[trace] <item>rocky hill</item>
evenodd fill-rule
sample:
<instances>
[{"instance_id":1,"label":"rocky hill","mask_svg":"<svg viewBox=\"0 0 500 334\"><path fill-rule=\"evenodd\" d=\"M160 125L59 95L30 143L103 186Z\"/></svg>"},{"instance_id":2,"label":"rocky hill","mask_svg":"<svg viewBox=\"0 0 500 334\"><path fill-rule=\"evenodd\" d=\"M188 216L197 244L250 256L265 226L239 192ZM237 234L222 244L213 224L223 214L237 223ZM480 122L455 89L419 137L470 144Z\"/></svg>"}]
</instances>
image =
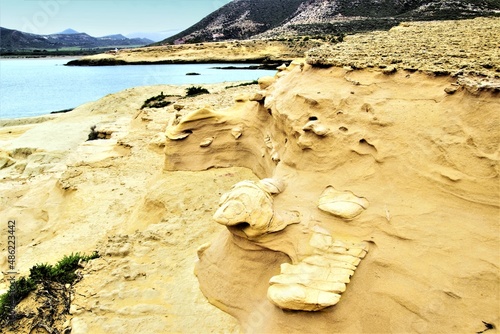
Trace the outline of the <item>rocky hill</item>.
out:
<instances>
[{"instance_id":1,"label":"rocky hill","mask_svg":"<svg viewBox=\"0 0 500 334\"><path fill-rule=\"evenodd\" d=\"M159 44L236 39L246 39L256 37L276 38L291 35L313 35L336 34L387 29L398 24L403 21L457 19L496 15L500 14L500 0L485 0L481 1L471 0L381 0L377 1L369 0L337 0L333 1L315 0L235 0L219 9L188 29L161 42Z\"/></svg>"},{"instance_id":2,"label":"rocky hill","mask_svg":"<svg viewBox=\"0 0 500 334\"><path fill-rule=\"evenodd\" d=\"M27 50L40 49L46 49L51 50L65 48L100 48L124 46L142 46L153 43L153 40L137 38L131 39L127 38L122 35L114 35L102 37L93 37L85 33L81 33L74 31L68 32L69 30L56 34L46 35L38 35L0 27L0 52L3 53Z\"/></svg>"}]
</instances>

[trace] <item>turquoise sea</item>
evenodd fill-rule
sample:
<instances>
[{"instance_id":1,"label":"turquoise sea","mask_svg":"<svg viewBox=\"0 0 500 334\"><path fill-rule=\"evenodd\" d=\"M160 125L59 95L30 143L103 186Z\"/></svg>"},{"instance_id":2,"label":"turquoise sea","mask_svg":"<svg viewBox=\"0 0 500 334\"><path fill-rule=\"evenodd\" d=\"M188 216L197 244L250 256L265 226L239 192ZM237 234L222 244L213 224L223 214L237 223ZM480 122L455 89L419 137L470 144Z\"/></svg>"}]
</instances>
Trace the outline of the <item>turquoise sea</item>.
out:
<instances>
[{"instance_id":1,"label":"turquoise sea","mask_svg":"<svg viewBox=\"0 0 500 334\"><path fill-rule=\"evenodd\" d=\"M237 81L251 81L266 75L274 75L277 71L239 69L227 70L213 69L213 67L228 66L245 67L253 64L193 64L171 65L148 65L84 67L63 66L72 59L66 58L60 59L0 59L0 119L36 116L76 107L84 103L96 100L108 94L117 92L131 87L164 84L198 84ZM189 76L185 75L192 72L198 73L201 75Z\"/></svg>"}]
</instances>

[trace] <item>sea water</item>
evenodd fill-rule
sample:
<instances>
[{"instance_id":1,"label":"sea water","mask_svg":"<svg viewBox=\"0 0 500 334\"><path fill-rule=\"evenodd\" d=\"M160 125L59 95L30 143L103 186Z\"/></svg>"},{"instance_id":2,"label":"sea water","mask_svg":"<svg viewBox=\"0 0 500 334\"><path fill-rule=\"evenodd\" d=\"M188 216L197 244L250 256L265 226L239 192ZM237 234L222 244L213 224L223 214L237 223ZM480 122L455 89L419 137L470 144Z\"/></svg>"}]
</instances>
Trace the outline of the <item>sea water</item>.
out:
<instances>
[{"instance_id":1,"label":"sea water","mask_svg":"<svg viewBox=\"0 0 500 334\"><path fill-rule=\"evenodd\" d=\"M63 66L72 59L64 58L57 59L0 59L0 119L36 116L76 107L84 103L96 100L108 94L117 92L131 87L164 84L191 84L196 85L221 82L240 81L252 81L267 75L274 75L277 71L267 70L251 70L243 68L253 64L206 64L142 65L83 67ZM242 67L242 69L222 70L213 68L229 66ZM200 75L188 76L187 73L199 73Z\"/></svg>"}]
</instances>

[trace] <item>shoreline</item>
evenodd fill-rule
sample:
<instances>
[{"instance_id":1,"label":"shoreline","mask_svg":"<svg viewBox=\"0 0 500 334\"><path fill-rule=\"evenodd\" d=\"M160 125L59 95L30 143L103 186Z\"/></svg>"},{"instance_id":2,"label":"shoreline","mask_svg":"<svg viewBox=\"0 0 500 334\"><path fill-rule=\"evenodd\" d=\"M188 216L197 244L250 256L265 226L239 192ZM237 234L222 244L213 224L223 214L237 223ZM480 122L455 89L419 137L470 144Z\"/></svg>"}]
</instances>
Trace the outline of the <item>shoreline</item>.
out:
<instances>
[{"instance_id":1,"label":"shoreline","mask_svg":"<svg viewBox=\"0 0 500 334\"><path fill-rule=\"evenodd\" d=\"M276 69L274 68L284 63L290 63L294 60L290 58L277 59L266 57L261 57L259 58L231 59L214 58L198 59L167 59L155 61L140 60L136 61L126 61L121 59L111 58L106 58L92 59L88 58L78 59L68 62L63 66L83 66L81 67L89 66L123 66L146 65L178 65L201 64L254 64L258 63L257 67L252 66L235 69ZM215 67L215 69L231 69L233 68Z\"/></svg>"},{"instance_id":2,"label":"shoreline","mask_svg":"<svg viewBox=\"0 0 500 334\"><path fill-rule=\"evenodd\" d=\"M53 120L65 114L70 114L77 109L89 103L94 103L104 98L109 95L116 95L129 90L134 90L140 88L148 89L162 86L180 89L184 89L190 86L200 86L217 91L219 91L219 87L227 84L226 88L236 88L239 86L256 84L249 80L238 80L236 81L226 81L204 84L166 84L141 86L126 88L117 92L105 95L93 101L86 102L72 108L52 111L33 116L24 116L9 118L0 118L0 129L5 128L22 125L35 124L44 123L44 122ZM187 96L183 98L190 98Z\"/></svg>"},{"instance_id":3,"label":"shoreline","mask_svg":"<svg viewBox=\"0 0 500 334\"><path fill-rule=\"evenodd\" d=\"M263 65L277 63L289 62L296 59L303 59L306 51L312 48L321 46L325 42L317 40L309 40L298 43L287 40L276 41L266 40L246 40L242 41L220 42L156 46L133 49L122 49L117 51L83 57L66 65L71 66L96 66L129 65L172 64L198 64L219 63L223 64L232 63L246 64L253 63L258 63Z\"/></svg>"},{"instance_id":4,"label":"shoreline","mask_svg":"<svg viewBox=\"0 0 500 334\"><path fill-rule=\"evenodd\" d=\"M259 77L267 74L258 72L258 70L263 71L275 71L278 66L282 65L282 63L257 64L254 62L248 61L236 63L227 61L223 63L213 62L206 63L217 72L215 76L204 72L199 78L193 79L183 78L189 73L196 72L193 68L189 68L190 61L179 64L165 64L168 65L186 65L186 69L181 68L178 79L172 80L177 82L166 84L177 85L186 85L185 81L194 86L214 84L213 80L218 80L214 83L221 83L225 82L236 83L253 81ZM71 101L65 101L65 103L51 108L50 105L40 111L37 105L28 105L24 108L12 109L5 109L0 115L0 125L2 121L22 118L38 117L54 113L61 113L77 107L82 104L98 99L108 94L117 92L123 89L128 89L141 85L140 81L137 85L120 87L120 89L108 92L104 92L101 96L98 96L91 100L87 100L80 103L77 100L70 104ZM234 69L241 70L244 75L234 75L227 72L216 71L223 69L231 70ZM65 67L65 62L64 58L54 58L58 66ZM38 59L20 59L19 62L26 61L27 63L31 60L36 62ZM154 65L156 64L146 62L144 66ZM122 69L116 68L116 71L121 72ZM164 83L153 83L153 85L157 84L161 85Z\"/></svg>"},{"instance_id":5,"label":"shoreline","mask_svg":"<svg viewBox=\"0 0 500 334\"><path fill-rule=\"evenodd\" d=\"M77 55L73 56L69 55L59 56L55 55L45 56L24 56L18 55L20 56L0 56L0 60L10 60L25 59L23 60L32 59L38 60L43 59L73 59L78 58L85 57L85 55Z\"/></svg>"}]
</instances>

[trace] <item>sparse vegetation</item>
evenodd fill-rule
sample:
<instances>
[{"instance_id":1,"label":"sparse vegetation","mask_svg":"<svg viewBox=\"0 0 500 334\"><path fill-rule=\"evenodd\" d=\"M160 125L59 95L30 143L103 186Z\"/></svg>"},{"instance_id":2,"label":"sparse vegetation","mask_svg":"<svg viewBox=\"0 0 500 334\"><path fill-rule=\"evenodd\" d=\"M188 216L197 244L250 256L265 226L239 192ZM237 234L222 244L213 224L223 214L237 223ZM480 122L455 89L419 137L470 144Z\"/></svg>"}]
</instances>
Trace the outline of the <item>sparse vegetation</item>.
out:
<instances>
[{"instance_id":1,"label":"sparse vegetation","mask_svg":"<svg viewBox=\"0 0 500 334\"><path fill-rule=\"evenodd\" d=\"M0 324L7 320L7 316L11 315L13 310L18 303L22 300L29 295L29 293L36 289L36 284L33 280L29 278L22 277L11 284L8 291L0 296Z\"/></svg>"},{"instance_id":2,"label":"sparse vegetation","mask_svg":"<svg viewBox=\"0 0 500 334\"><path fill-rule=\"evenodd\" d=\"M85 262L99 257L99 253L95 252L90 255L82 255L79 253L72 254L68 256L64 256L56 265L42 264L37 264L31 268L29 277L20 277L11 284L8 291L4 294L0 296L0 325L3 327L11 322L24 317L24 315L17 314L14 310L17 305L32 292L37 290L37 286L43 286L41 295L45 293L57 299L58 294L67 295L67 284L73 285L79 276L76 272L82 260ZM65 307L69 312L69 304Z\"/></svg>"},{"instance_id":3,"label":"sparse vegetation","mask_svg":"<svg viewBox=\"0 0 500 334\"><path fill-rule=\"evenodd\" d=\"M98 138L98 132L96 130L96 125L92 125L94 126L91 126L87 141L97 140Z\"/></svg>"},{"instance_id":4,"label":"sparse vegetation","mask_svg":"<svg viewBox=\"0 0 500 334\"><path fill-rule=\"evenodd\" d=\"M193 86L186 89L186 97L192 97L203 94L210 94L210 92L206 89L200 86Z\"/></svg>"},{"instance_id":5,"label":"sparse vegetation","mask_svg":"<svg viewBox=\"0 0 500 334\"><path fill-rule=\"evenodd\" d=\"M89 256L83 256L78 253L65 256L54 266L47 264L38 264L30 269L30 278L36 283L40 283L44 281L48 281L57 282L63 284L72 284L76 280L77 276L75 272L80 261L87 261L100 257L96 252Z\"/></svg>"},{"instance_id":6,"label":"sparse vegetation","mask_svg":"<svg viewBox=\"0 0 500 334\"><path fill-rule=\"evenodd\" d=\"M237 85L227 86L225 87L226 89L240 87L254 85L258 84L258 82L259 81L255 80L254 81L242 83Z\"/></svg>"},{"instance_id":7,"label":"sparse vegetation","mask_svg":"<svg viewBox=\"0 0 500 334\"><path fill-rule=\"evenodd\" d=\"M146 100L142 106L141 105L141 110L145 108L162 108L167 106L171 104L173 102L165 100L167 97L171 97L168 95L164 95L161 91L160 95L154 96Z\"/></svg>"}]
</instances>

